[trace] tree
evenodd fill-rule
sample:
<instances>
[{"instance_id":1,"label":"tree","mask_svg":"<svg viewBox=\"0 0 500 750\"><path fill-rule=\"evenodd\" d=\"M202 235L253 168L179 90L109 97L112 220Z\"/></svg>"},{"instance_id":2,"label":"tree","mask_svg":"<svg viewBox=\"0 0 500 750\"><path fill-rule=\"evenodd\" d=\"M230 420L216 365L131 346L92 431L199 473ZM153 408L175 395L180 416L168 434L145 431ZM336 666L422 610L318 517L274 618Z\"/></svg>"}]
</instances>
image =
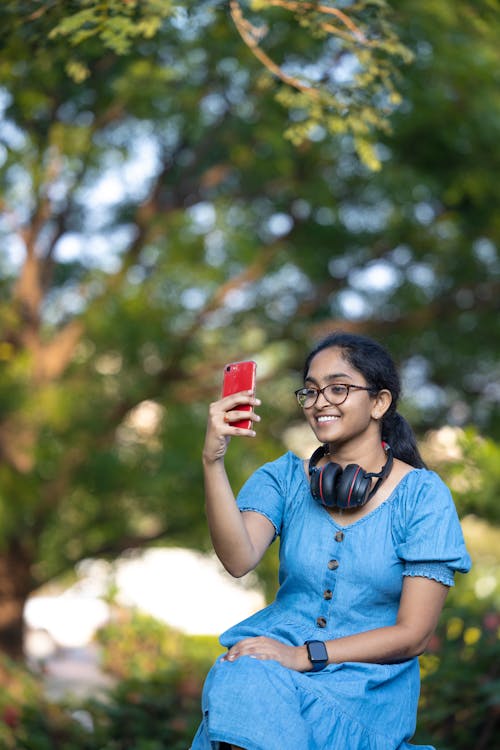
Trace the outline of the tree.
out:
<instances>
[{"instance_id":1,"label":"tree","mask_svg":"<svg viewBox=\"0 0 500 750\"><path fill-rule=\"evenodd\" d=\"M232 347L224 346L223 318L237 330L244 306L240 302L265 272L280 276L285 249L279 228L282 188L274 175L281 171L283 183L300 178L292 147L283 142L272 91L254 71L261 68L249 53L245 64L239 61L242 48L237 35L213 3L200 3L188 15L183 3L75 3L64 9L53 4L11 3L2 10L4 53L1 73L3 114L1 187L4 208L1 324L2 328L1 445L2 539L0 559L0 646L19 652L23 604L30 591L84 556L117 552L189 528L193 505L182 498L193 486L201 417L195 405L212 394L223 357L262 338L262 314L247 316L245 339ZM299 33L284 26L275 43L278 49ZM237 2L230 6L240 32L248 28ZM270 303L275 291L261 288L261 304ZM181 498L164 511L165 497Z\"/></svg>"},{"instance_id":2,"label":"tree","mask_svg":"<svg viewBox=\"0 0 500 750\"><path fill-rule=\"evenodd\" d=\"M253 0L249 2L206 0L198 5L197 12L209 13L215 8L226 8L242 40L272 77L284 86L277 89L276 99L296 113L283 134L298 145L319 125L332 134L351 133L360 158L375 170L381 166L370 139L376 128L387 129L389 112L401 100L393 83L398 71L395 60L408 62L412 57L408 48L401 44L390 22L392 11L385 0L360 0L341 9L328 3L287 0ZM189 3L160 0L105 0L79 0L50 30L48 39L63 36L77 48L91 39L98 38L104 48L119 54L128 54L138 39L154 37L166 19L183 23L193 13ZM88 65L78 54L67 59L66 71L76 81L83 81L90 73ZM305 32L302 40L288 48L290 24L298 24ZM48 8L24 9L17 21L31 20L47 13ZM274 51L282 58L278 61L265 48L269 36ZM254 11L251 20L245 15L245 11ZM262 81L265 86L276 84Z\"/></svg>"},{"instance_id":3,"label":"tree","mask_svg":"<svg viewBox=\"0 0 500 750\"><path fill-rule=\"evenodd\" d=\"M120 54L99 34L90 34L72 50L81 26L69 27L59 4L11 3L0 11L5 44L0 73L2 110L0 186L4 210L1 222L0 385L0 647L19 653L22 607L28 593L84 557L109 554L167 537L202 545L205 539L198 458L207 401L217 392L222 362L252 353L258 357L268 430L251 448L236 443L229 462L237 484L257 462L276 456L282 431L293 413L289 391L310 338L326 326L341 325L383 335L420 388L406 403L423 429L448 416L456 422L472 419L495 437L499 413L492 396L492 352L487 338L463 334L479 325L494 338L498 295L497 224L494 219L495 178L475 167L482 145L474 135L474 124L489 110L482 137L491 145L488 161L495 164L498 97L489 66L499 22L494 13L482 30L469 2L456 9L446 0L431 5L406 1L397 6L402 36L418 55L404 82L405 105L392 136L380 134L381 172L371 172L356 154L351 129L333 139L321 118L297 146L283 137L283 131L308 117L294 99L287 117L260 61L243 43L218 3L198 3L188 17L171 13L183 5L163 3L164 22ZM282 60L283 49L316 55L315 37L287 20L289 11L277 6L265 50L269 58ZM445 139L433 118L459 116L463 133ZM458 64L450 47L457 35L466 40L463 63ZM474 91L460 102L442 92ZM470 137L470 154L465 161L461 143ZM436 82L422 90L431 68ZM416 336L422 357L412 356Z\"/></svg>"}]
</instances>

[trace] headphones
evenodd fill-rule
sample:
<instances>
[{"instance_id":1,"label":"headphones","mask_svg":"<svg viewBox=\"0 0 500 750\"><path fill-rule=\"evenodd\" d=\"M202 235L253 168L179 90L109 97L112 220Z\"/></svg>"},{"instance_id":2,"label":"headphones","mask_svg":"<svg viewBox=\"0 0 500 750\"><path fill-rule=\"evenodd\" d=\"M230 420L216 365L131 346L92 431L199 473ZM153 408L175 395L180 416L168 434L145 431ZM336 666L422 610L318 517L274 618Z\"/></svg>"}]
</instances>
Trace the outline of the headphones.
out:
<instances>
[{"instance_id":1,"label":"headphones","mask_svg":"<svg viewBox=\"0 0 500 750\"><path fill-rule=\"evenodd\" d=\"M324 507L346 509L360 507L368 502L391 471L393 463L393 456L391 448L386 442L382 443L388 459L379 473L367 473L358 464L349 464L344 469L338 464L331 461L319 469L316 465L319 460L329 453L329 449L327 445L320 446L312 455L309 462L310 489L313 497ZM374 487L370 490L372 484L371 479L378 477Z\"/></svg>"}]
</instances>

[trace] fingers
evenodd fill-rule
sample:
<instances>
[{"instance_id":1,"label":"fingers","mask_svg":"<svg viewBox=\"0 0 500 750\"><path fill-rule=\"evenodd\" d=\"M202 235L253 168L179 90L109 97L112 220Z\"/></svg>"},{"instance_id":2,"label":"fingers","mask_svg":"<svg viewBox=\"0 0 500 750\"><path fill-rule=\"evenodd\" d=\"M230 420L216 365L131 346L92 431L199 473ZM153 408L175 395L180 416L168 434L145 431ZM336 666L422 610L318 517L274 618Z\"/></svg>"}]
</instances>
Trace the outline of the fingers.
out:
<instances>
[{"instance_id":1,"label":"fingers","mask_svg":"<svg viewBox=\"0 0 500 750\"><path fill-rule=\"evenodd\" d=\"M251 423L260 421L260 416L255 413L253 407L261 404L261 401L254 396L252 391L243 391L243 392L222 398L218 401L211 404L210 409L210 420L213 427L220 435L255 435L255 433L251 428ZM247 405L251 408L244 409L240 408ZM246 423L245 425L236 423Z\"/></svg>"},{"instance_id":2,"label":"fingers","mask_svg":"<svg viewBox=\"0 0 500 750\"><path fill-rule=\"evenodd\" d=\"M259 659L262 661L277 661L281 666L290 669L294 669L299 672L307 672L310 667L310 663L305 646L291 646L276 639L261 635L254 638L245 638L232 646L222 660L233 663L242 656L248 656L252 659Z\"/></svg>"},{"instance_id":3,"label":"fingers","mask_svg":"<svg viewBox=\"0 0 500 750\"><path fill-rule=\"evenodd\" d=\"M299 647L287 645L275 639L264 636L244 639L230 648L222 660L232 663L236 662L239 657L246 656L260 660L272 660L276 661L285 667L299 671L308 671L310 668L310 664L305 646Z\"/></svg>"},{"instance_id":4,"label":"fingers","mask_svg":"<svg viewBox=\"0 0 500 750\"><path fill-rule=\"evenodd\" d=\"M271 659L276 659L279 645L275 640L264 637L257 637L242 640L229 649L223 660L228 661L234 661L241 656L248 656L262 660Z\"/></svg>"},{"instance_id":5,"label":"fingers","mask_svg":"<svg viewBox=\"0 0 500 750\"><path fill-rule=\"evenodd\" d=\"M232 394L221 399L213 405L219 405L224 412L246 404L253 406L254 405L260 405L260 400L256 398L253 391L243 391L239 393Z\"/></svg>"},{"instance_id":6,"label":"fingers","mask_svg":"<svg viewBox=\"0 0 500 750\"><path fill-rule=\"evenodd\" d=\"M248 425L246 429L251 431L251 422L260 422L260 417L253 410L232 410L223 413L222 417L224 424L245 429L241 423L242 421Z\"/></svg>"},{"instance_id":7,"label":"fingers","mask_svg":"<svg viewBox=\"0 0 500 750\"><path fill-rule=\"evenodd\" d=\"M235 661L238 657L247 655L259 658L257 655L257 646L256 639L246 639L236 644L228 650L227 654L222 659L226 661Z\"/></svg>"},{"instance_id":8,"label":"fingers","mask_svg":"<svg viewBox=\"0 0 500 750\"><path fill-rule=\"evenodd\" d=\"M255 397L252 391L246 391L220 399L210 404L207 429L203 451L203 459L208 465L223 460L230 438L234 436L255 437L256 433L252 427L254 422L260 422L260 417L255 412L253 407L260 405L261 401ZM250 409L245 411L238 407L248 405Z\"/></svg>"}]
</instances>

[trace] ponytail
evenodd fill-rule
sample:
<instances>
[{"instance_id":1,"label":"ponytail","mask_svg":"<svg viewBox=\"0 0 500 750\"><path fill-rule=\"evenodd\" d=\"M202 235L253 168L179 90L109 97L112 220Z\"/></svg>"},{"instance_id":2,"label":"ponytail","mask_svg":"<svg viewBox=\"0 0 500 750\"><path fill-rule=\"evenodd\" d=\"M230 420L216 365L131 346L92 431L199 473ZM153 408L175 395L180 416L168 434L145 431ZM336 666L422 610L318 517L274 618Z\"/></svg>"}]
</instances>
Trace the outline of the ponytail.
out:
<instances>
[{"instance_id":1,"label":"ponytail","mask_svg":"<svg viewBox=\"0 0 500 750\"><path fill-rule=\"evenodd\" d=\"M404 417L400 414L394 408L390 408L384 416L382 420L382 440L389 444L395 457L416 468L427 468L419 452L415 435L411 427Z\"/></svg>"}]
</instances>

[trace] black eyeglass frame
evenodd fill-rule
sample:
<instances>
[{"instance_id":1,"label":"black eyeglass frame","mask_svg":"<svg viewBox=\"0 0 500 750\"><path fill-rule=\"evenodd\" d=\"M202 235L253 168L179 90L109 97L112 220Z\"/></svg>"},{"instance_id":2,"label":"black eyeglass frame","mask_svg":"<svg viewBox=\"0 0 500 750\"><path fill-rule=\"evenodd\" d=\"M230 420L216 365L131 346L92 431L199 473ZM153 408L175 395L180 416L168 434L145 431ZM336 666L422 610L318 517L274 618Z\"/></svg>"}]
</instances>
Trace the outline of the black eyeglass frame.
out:
<instances>
[{"instance_id":1,"label":"black eyeglass frame","mask_svg":"<svg viewBox=\"0 0 500 750\"><path fill-rule=\"evenodd\" d=\"M349 395L350 389L354 388L355 389L368 391L375 395L378 391L372 387L360 386L355 384L337 383L327 385L323 388L319 389L311 387L310 388L302 387L294 392L298 403L301 408L306 409L312 408L316 404L320 394L322 395L329 404L337 406L343 404L347 399ZM325 392L327 389L336 386L341 386L346 388L346 393L344 398L340 401L333 402L326 396ZM305 391L316 391L316 397L314 401L307 406L300 404L299 395Z\"/></svg>"}]
</instances>

